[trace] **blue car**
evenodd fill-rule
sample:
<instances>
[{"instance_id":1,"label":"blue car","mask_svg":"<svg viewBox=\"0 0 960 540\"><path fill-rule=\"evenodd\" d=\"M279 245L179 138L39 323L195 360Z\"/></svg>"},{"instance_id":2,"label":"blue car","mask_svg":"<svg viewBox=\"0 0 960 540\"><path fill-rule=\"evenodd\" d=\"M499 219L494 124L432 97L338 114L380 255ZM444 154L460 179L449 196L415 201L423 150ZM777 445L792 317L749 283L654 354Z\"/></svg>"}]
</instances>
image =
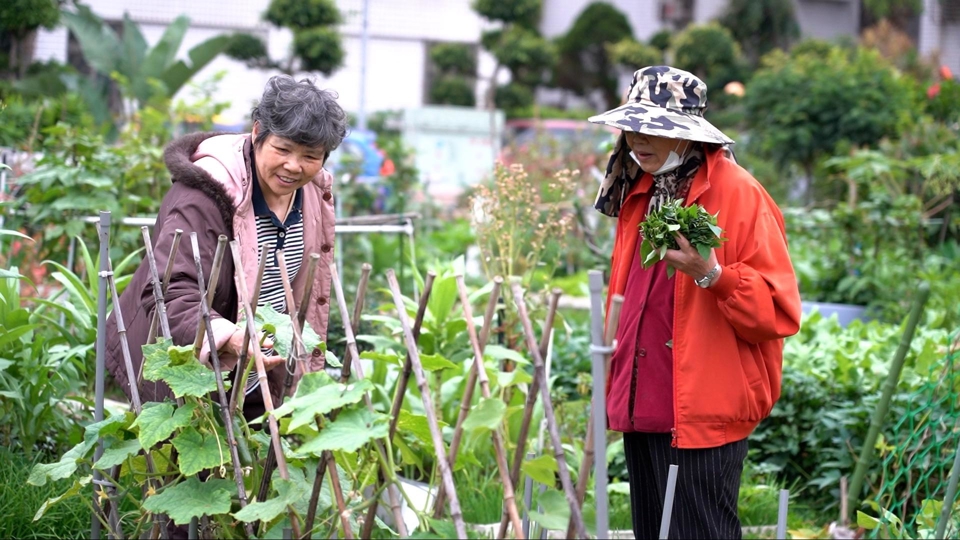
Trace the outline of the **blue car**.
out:
<instances>
[{"instance_id":1,"label":"blue car","mask_svg":"<svg viewBox=\"0 0 960 540\"><path fill-rule=\"evenodd\" d=\"M325 166L339 180L343 179L338 177L345 172L344 160L360 164L360 174L354 180L364 183L377 183L385 173L384 168L386 159L384 153L375 145L376 133L369 130L352 129L336 151L332 152Z\"/></svg>"}]
</instances>

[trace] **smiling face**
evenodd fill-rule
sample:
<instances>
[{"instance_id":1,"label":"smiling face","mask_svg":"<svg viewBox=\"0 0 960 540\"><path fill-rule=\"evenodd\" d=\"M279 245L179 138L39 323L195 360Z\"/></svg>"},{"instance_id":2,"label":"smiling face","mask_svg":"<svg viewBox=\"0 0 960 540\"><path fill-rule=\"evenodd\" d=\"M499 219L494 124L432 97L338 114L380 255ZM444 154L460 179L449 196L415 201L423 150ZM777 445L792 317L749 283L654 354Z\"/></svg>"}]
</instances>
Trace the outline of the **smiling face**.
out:
<instances>
[{"instance_id":1,"label":"smiling face","mask_svg":"<svg viewBox=\"0 0 960 540\"><path fill-rule=\"evenodd\" d=\"M259 146L255 146L254 150L258 181L268 206L276 212L285 209L295 191L310 182L319 172L325 160L325 151L321 148L312 148L295 143L288 139L269 134ZM259 126L255 125L251 137L256 140Z\"/></svg>"},{"instance_id":2,"label":"smiling face","mask_svg":"<svg viewBox=\"0 0 960 540\"><path fill-rule=\"evenodd\" d=\"M640 162L640 167L644 172L653 173L662 167L671 151L675 151L679 155L683 156L690 143L689 141L680 140L648 135L641 133L625 131L626 143Z\"/></svg>"}]
</instances>

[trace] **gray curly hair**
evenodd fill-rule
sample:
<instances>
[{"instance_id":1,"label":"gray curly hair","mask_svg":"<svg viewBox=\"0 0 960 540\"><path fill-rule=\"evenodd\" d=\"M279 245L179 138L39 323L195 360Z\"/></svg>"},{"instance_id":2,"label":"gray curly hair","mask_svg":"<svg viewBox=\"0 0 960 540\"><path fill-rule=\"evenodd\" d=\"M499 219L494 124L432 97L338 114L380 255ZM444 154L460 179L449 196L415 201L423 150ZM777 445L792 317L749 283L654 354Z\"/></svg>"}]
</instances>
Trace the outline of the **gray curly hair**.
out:
<instances>
[{"instance_id":1,"label":"gray curly hair","mask_svg":"<svg viewBox=\"0 0 960 540\"><path fill-rule=\"evenodd\" d=\"M338 95L334 91L318 89L309 78L298 81L287 75L277 75L269 79L261 99L252 112L252 121L260 126L254 143L256 147L260 147L269 135L274 135L311 148L323 148L326 157L341 144L347 132L347 123L346 114L337 102Z\"/></svg>"}]
</instances>

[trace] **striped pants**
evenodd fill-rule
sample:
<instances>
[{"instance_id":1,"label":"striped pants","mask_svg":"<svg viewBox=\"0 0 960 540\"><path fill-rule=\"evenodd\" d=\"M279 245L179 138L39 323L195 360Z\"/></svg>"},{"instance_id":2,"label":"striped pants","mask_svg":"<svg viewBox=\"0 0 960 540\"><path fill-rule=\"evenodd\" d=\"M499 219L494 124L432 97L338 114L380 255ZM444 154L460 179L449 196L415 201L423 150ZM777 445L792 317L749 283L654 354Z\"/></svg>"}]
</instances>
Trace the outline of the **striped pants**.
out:
<instances>
[{"instance_id":1,"label":"striped pants","mask_svg":"<svg viewBox=\"0 0 960 540\"><path fill-rule=\"evenodd\" d=\"M669 538L741 539L742 534L738 511L738 499L743 462L747 454L747 441L743 440L708 449L680 449L671 447L671 434L624 433L624 443L631 495L633 529L637 539L658 539L663 511L669 466L678 465L678 471Z\"/></svg>"}]
</instances>

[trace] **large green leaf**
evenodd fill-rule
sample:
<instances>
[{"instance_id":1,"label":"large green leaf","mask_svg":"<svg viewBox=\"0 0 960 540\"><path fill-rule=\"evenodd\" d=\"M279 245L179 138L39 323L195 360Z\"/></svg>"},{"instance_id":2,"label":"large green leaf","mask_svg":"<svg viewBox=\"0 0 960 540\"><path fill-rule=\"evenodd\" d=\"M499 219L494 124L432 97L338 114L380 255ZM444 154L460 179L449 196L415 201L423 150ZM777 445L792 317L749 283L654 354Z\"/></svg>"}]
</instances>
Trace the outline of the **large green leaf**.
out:
<instances>
[{"instance_id":1,"label":"large green leaf","mask_svg":"<svg viewBox=\"0 0 960 540\"><path fill-rule=\"evenodd\" d=\"M185 15L181 15L168 25L157 44L147 53L141 66L140 75L143 79L151 78L160 79L169 66L173 64L186 32L190 23L189 18Z\"/></svg>"},{"instance_id":2,"label":"large green leaf","mask_svg":"<svg viewBox=\"0 0 960 540\"><path fill-rule=\"evenodd\" d=\"M397 435L402 434L408 434L412 435L422 443L432 447L433 442L427 417L423 415L414 414L406 410L400 409L397 427ZM438 418L438 424L441 430L448 425Z\"/></svg>"},{"instance_id":3,"label":"large green leaf","mask_svg":"<svg viewBox=\"0 0 960 540\"><path fill-rule=\"evenodd\" d=\"M546 529L555 530L564 530L568 527L570 516L570 507L564 495L555 489L550 489L539 496L539 505L544 513L529 511L530 520L531 519Z\"/></svg>"},{"instance_id":4,"label":"large green leaf","mask_svg":"<svg viewBox=\"0 0 960 540\"><path fill-rule=\"evenodd\" d=\"M458 366L442 356L438 354L428 355L430 354L422 354L419 356L423 370L429 372L438 371L446 369L453 369Z\"/></svg>"},{"instance_id":5,"label":"large green leaf","mask_svg":"<svg viewBox=\"0 0 960 540\"><path fill-rule=\"evenodd\" d=\"M143 448L148 449L152 447L157 443L168 438L175 430L189 425L193 413L196 407L194 403L188 403L174 410L174 405L166 402L162 403L147 403L133 425L139 428L138 437Z\"/></svg>"},{"instance_id":6,"label":"large green leaf","mask_svg":"<svg viewBox=\"0 0 960 540\"><path fill-rule=\"evenodd\" d=\"M496 377L497 383L500 388L504 388L515 385L529 383L533 380L532 376L522 369L518 368L510 372L504 372L500 371L496 372Z\"/></svg>"},{"instance_id":7,"label":"large green leaf","mask_svg":"<svg viewBox=\"0 0 960 540\"><path fill-rule=\"evenodd\" d=\"M287 358L290 352L294 334L290 316L277 311L268 303L265 307L258 308L255 316L260 326L265 330L274 334L274 350L282 357ZM308 353L315 348L325 351L326 347L323 341L309 325L305 323L301 333L305 348Z\"/></svg>"},{"instance_id":8,"label":"large green leaf","mask_svg":"<svg viewBox=\"0 0 960 540\"><path fill-rule=\"evenodd\" d=\"M335 421L325 426L317 436L300 447L298 453L319 455L325 450L341 450L347 452L354 452L370 441L379 438L385 437L389 434L388 416L381 414L371 413L365 409L343 411Z\"/></svg>"},{"instance_id":9,"label":"large green leaf","mask_svg":"<svg viewBox=\"0 0 960 540\"><path fill-rule=\"evenodd\" d=\"M509 360L519 364L529 364L530 362L521 354L511 349L498 345L492 344L488 344L484 351L484 356L496 360Z\"/></svg>"},{"instance_id":10,"label":"large green leaf","mask_svg":"<svg viewBox=\"0 0 960 540\"><path fill-rule=\"evenodd\" d=\"M161 78L171 96L175 95L191 78L213 60L217 56L225 51L230 46L233 37L225 35L220 35L204 41L189 50L190 63L189 67L183 60L178 61L167 69Z\"/></svg>"},{"instance_id":11,"label":"large green leaf","mask_svg":"<svg viewBox=\"0 0 960 540\"><path fill-rule=\"evenodd\" d=\"M129 424L133 415L116 415L97 423L91 424L86 428L83 441L66 452L59 461L52 463L35 465L28 479L28 484L39 486L45 485L47 481L56 481L69 477L76 471L79 461L87 456L95 446L99 437L115 433Z\"/></svg>"},{"instance_id":12,"label":"large green leaf","mask_svg":"<svg viewBox=\"0 0 960 540\"><path fill-rule=\"evenodd\" d=\"M33 521L36 521L42 518L47 511L54 505L67 499L76 496L81 493L84 489L92 480L92 476L88 475L75 481L71 487L61 495L47 499L36 512Z\"/></svg>"},{"instance_id":13,"label":"large green leaf","mask_svg":"<svg viewBox=\"0 0 960 540\"><path fill-rule=\"evenodd\" d=\"M105 449L99 460L94 464L94 468L102 470L107 470L116 465L122 464L127 458L138 453L142 448L139 439L130 439L123 441L117 441L112 445Z\"/></svg>"},{"instance_id":14,"label":"large green leaf","mask_svg":"<svg viewBox=\"0 0 960 540\"><path fill-rule=\"evenodd\" d=\"M108 75L119 68L120 43L118 37L111 27L91 11L89 7L82 4L77 4L77 12L61 11L61 20L73 34L79 43L86 62L101 74Z\"/></svg>"},{"instance_id":15,"label":"large green leaf","mask_svg":"<svg viewBox=\"0 0 960 540\"><path fill-rule=\"evenodd\" d=\"M122 46L122 53L120 56L120 64L119 71L129 78L140 70L148 49L148 45L138 25L131 19L127 13L124 13L123 21Z\"/></svg>"},{"instance_id":16,"label":"large green leaf","mask_svg":"<svg viewBox=\"0 0 960 540\"><path fill-rule=\"evenodd\" d=\"M326 414L333 410L358 402L363 399L364 393L373 389L373 385L370 381L365 379L346 385L335 382L326 372L313 372L305 375L301 380L294 398L288 401L275 411L275 415L279 418L292 413L291 421L287 428L287 433L293 432L300 427L314 424L316 416Z\"/></svg>"},{"instance_id":17,"label":"large green leaf","mask_svg":"<svg viewBox=\"0 0 960 540\"><path fill-rule=\"evenodd\" d=\"M446 321L450 314L451 310L458 299L458 290L455 275L448 275L436 279L428 302L429 313L432 317L436 328L439 329L445 326Z\"/></svg>"},{"instance_id":18,"label":"large green leaf","mask_svg":"<svg viewBox=\"0 0 960 540\"><path fill-rule=\"evenodd\" d=\"M143 346L144 363L143 370L144 379L151 381L164 380L177 398L186 396L203 397L217 390L216 379L214 372L201 364L193 357L192 346L176 347L172 346L170 340L166 339L157 343ZM230 381L226 377L224 383L225 387L229 387Z\"/></svg>"},{"instance_id":19,"label":"large green leaf","mask_svg":"<svg viewBox=\"0 0 960 540\"><path fill-rule=\"evenodd\" d=\"M186 525L192 518L207 515L225 514L231 510L231 494L235 489L231 481L222 479L209 479L205 482L201 482L195 475L185 481L173 486L168 487L158 494L150 496L143 502L142 507L152 513L169 515L177 525Z\"/></svg>"},{"instance_id":20,"label":"large green leaf","mask_svg":"<svg viewBox=\"0 0 960 540\"><path fill-rule=\"evenodd\" d=\"M203 470L221 466L225 461L226 453L228 449L225 442L221 440L217 433L204 436L191 426L187 426L171 441L179 454L179 470L186 476L191 476Z\"/></svg>"},{"instance_id":21,"label":"large green leaf","mask_svg":"<svg viewBox=\"0 0 960 540\"><path fill-rule=\"evenodd\" d=\"M555 458L549 455L542 455L532 460L527 460L522 463L521 470L532 478L537 482L544 485L551 486L555 485L555 474L558 470L558 465Z\"/></svg>"},{"instance_id":22,"label":"large green leaf","mask_svg":"<svg viewBox=\"0 0 960 540\"><path fill-rule=\"evenodd\" d=\"M506 410L506 405L501 399L494 397L481 399L477 406L473 407L463 424L463 429L467 432L481 430L494 430L498 428L504 417Z\"/></svg>"},{"instance_id":23,"label":"large green leaf","mask_svg":"<svg viewBox=\"0 0 960 540\"><path fill-rule=\"evenodd\" d=\"M271 521L283 512L287 506L295 504L310 497L310 492L306 484L280 478L274 478L273 485L277 489L278 495L265 501L258 501L250 504L232 515L237 519L244 522L262 521L267 522Z\"/></svg>"}]
</instances>

